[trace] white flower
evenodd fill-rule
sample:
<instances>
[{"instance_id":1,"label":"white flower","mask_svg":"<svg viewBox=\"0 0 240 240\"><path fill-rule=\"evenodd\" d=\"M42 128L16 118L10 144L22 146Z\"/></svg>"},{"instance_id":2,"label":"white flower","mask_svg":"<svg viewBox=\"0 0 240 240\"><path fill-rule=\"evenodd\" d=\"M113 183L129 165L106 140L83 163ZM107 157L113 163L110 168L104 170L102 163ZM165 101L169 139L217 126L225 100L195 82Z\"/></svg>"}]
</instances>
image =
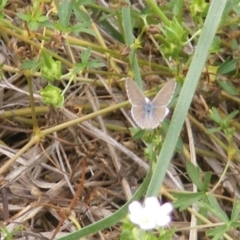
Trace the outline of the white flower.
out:
<instances>
[{"instance_id":1,"label":"white flower","mask_svg":"<svg viewBox=\"0 0 240 240\"><path fill-rule=\"evenodd\" d=\"M167 225L169 223L170 223L171 219L169 215L173 209L172 205L170 203L166 203L161 206L157 198L155 197L150 197L145 199L144 206L143 206L137 201L132 202L129 206L129 213L130 211L129 217L132 222L140 226L141 229L146 230L147 230Z\"/></svg>"}]
</instances>

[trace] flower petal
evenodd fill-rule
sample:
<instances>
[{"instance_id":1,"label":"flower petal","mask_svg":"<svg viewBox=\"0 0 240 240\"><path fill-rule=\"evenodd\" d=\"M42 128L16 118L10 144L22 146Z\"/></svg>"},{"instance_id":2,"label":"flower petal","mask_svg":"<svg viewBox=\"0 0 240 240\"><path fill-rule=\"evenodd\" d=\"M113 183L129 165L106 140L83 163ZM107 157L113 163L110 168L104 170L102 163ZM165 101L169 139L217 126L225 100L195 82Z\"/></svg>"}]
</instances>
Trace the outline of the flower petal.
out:
<instances>
[{"instance_id":1,"label":"flower petal","mask_svg":"<svg viewBox=\"0 0 240 240\"><path fill-rule=\"evenodd\" d=\"M144 204L146 209L151 210L155 210L161 207L161 206L157 198L155 197L149 197L145 199Z\"/></svg>"},{"instance_id":2,"label":"flower petal","mask_svg":"<svg viewBox=\"0 0 240 240\"><path fill-rule=\"evenodd\" d=\"M171 213L173 209L173 207L171 203L167 203L163 204L160 208L161 214L166 215Z\"/></svg>"},{"instance_id":3,"label":"flower petal","mask_svg":"<svg viewBox=\"0 0 240 240\"><path fill-rule=\"evenodd\" d=\"M143 208L139 202L137 201L133 201L133 202L129 204L128 208L130 212L130 213L134 213L142 210Z\"/></svg>"},{"instance_id":4,"label":"flower petal","mask_svg":"<svg viewBox=\"0 0 240 240\"><path fill-rule=\"evenodd\" d=\"M148 230L156 228L156 221L153 219L148 219L148 221L141 221L139 224L140 228L144 230Z\"/></svg>"},{"instance_id":5,"label":"flower petal","mask_svg":"<svg viewBox=\"0 0 240 240\"><path fill-rule=\"evenodd\" d=\"M132 222L139 225L141 220L141 217L143 214L144 209L143 208L139 202L137 201L132 202L128 207L129 211L130 212L129 217L131 221Z\"/></svg>"},{"instance_id":6,"label":"flower petal","mask_svg":"<svg viewBox=\"0 0 240 240\"><path fill-rule=\"evenodd\" d=\"M137 201L132 202L129 206L129 217L132 222L140 226L141 229L145 230L149 230L157 227L157 226L161 227L167 225L171 220L170 216L167 214L170 214L173 209L173 207L170 203L166 203L161 206L161 205L156 197L148 197L150 198L146 198L144 202L144 206L143 206Z\"/></svg>"},{"instance_id":7,"label":"flower petal","mask_svg":"<svg viewBox=\"0 0 240 240\"><path fill-rule=\"evenodd\" d=\"M136 201L133 201L129 206L129 210L130 212L129 217L131 221L132 222L140 226L141 229L146 230L152 229L156 227L156 219L153 217L152 216L151 211L149 211L143 207L142 207L140 203Z\"/></svg>"},{"instance_id":8,"label":"flower petal","mask_svg":"<svg viewBox=\"0 0 240 240\"><path fill-rule=\"evenodd\" d=\"M165 226L171 222L171 220L170 216L166 215L167 216L162 216L158 218L156 222L157 226L162 227L160 226Z\"/></svg>"}]
</instances>

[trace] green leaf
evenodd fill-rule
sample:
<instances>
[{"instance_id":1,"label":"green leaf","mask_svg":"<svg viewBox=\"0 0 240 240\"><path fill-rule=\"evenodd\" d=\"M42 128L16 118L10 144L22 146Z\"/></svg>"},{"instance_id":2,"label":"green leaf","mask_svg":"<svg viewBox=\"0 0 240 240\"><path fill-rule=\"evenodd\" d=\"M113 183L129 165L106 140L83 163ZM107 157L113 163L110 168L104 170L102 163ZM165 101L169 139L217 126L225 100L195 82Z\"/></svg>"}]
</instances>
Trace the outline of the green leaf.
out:
<instances>
[{"instance_id":1,"label":"green leaf","mask_svg":"<svg viewBox=\"0 0 240 240\"><path fill-rule=\"evenodd\" d=\"M16 13L17 16L21 19L27 22L31 20L31 16L30 18L28 15L21 13Z\"/></svg>"},{"instance_id":2,"label":"green leaf","mask_svg":"<svg viewBox=\"0 0 240 240\"><path fill-rule=\"evenodd\" d=\"M160 229L159 233L159 237L155 239L160 240L170 240L174 239L173 236L175 234L175 230L173 227L172 229L168 229L167 231L163 229Z\"/></svg>"},{"instance_id":3,"label":"green leaf","mask_svg":"<svg viewBox=\"0 0 240 240\"><path fill-rule=\"evenodd\" d=\"M219 114L217 109L213 107L210 112L209 117L214 121L219 124L221 123L222 119L220 115L221 114Z\"/></svg>"},{"instance_id":4,"label":"green leaf","mask_svg":"<svg viewBox=\"0 0 240 240\"><path fill-rule=\"evenodd\" d=\"M89 46L85 51L81 53L81 61L84 65L85 64L87 63L89 58L91 54L91 49Z\"/></svg>"},{"instance_id":5,"label":"green leaf","mask_svg":"<svg viewBox=\"0 0 240 240\"><path fill-rule=\"evenodd\" d=\"M227 58L222 65L219 66L217 70L217 74L218 74L222 75L227 74L236 70L237 66L237 64L239 61L239 59L235 59L229 60L229 58Z\"/></svg>"},{"instance_id":6,"label":"green leaf","mask_svg":"<svg viewBox=\"0 0 240 240\"><path fill-rule=\"evenodd\" d=\"M76 5L77 7L77 4L81 6L86 6L94 3L94 0L78 0Z\"/></svg>"},{"instance_id":7,"label":"green leaf","mask_svg":"<svg viewBox=\"0 0 240 240\"><path fill-rule=\"evenodd\" d=\"M207 172L207 174L206 172L203 180L202 189L200 189L204 192L208 192L207 191L210 185L210 182L212 174L209 172Z\"/></svg>"},{"instance_id":8,"label":"green leaf","mask_svg":"<svg viewBox=\"0 0 240 240\"><path fill-rule=\"evenodd\" d=\"M44 16L39 16L37 19L38 22L43 22L49 20L48 17Z\"/></svg>"},{"instance_id":9,"label":"green leaf","mask_svg":"<svg viewBox=\"0 0 240 240\"><path fill-rule=\"evenodd\" d=\"M73 7L75 3L75 0L70 0L72 1L66 0L60 0L59 2L56 0L54 0L55 5L58 11L59 20L61 25L63 28L63 30L67 31L69 24L70 16L72 12Z\"/></svg>"},{"instance_id":10,"label":"green leaf","mask_svg":"<svg viewBox=\"0 0 240 240\"><path fill-rule=\"evenodd\" d=\"M38 68L39 68L41 63L39 62L28 60L24 60L21 66L21 69L32 69L32 72L36 72Z\"/></svg>"},{"instance_id":11,"label":"green leaf","mask_svg":"<svg viewBox=\"0 0 240 240\"><path fill-rule=\"evenodd\" d=\"M73 10L75 15L78 20L78 21L83 22L90 22L91 20L88 14L81 10L78 5L80 5L78 4L80 3L76 4ZM91 2L90 0L89 2Z\"/></svg>"},{"instance_id":12,"label":"green leaf","mask_svg":"<svg viewBox=\"0 0 240 240\"><path fill-rule=\"evenodd\" d=\"M240 201L236 199L235 198L234 202L231 215L231 222L239 221L240 211ZM238 224L240 224L239 222Z\"/></svg>"},{"instance_id":13,"label":"green leaf","mask_svg":"<svg viewBox=\"0 0 240 240\"><path fill-rule=\"evenodd\" d=\"M223 122L225 126L225 127L229 127L230 123L238 113L240 111L236 110L232 112L223 120Z\"/></svg>"},{"instance_id":14,"label":"green leaf","mask_svg":"<svg viewBox=\"0 0 240 240\"><path fill-rule=\"evenodd\" d=\"M192 182L196 185L199 190L201 190L203 185L202 184L201 179L201 175L200 168L195 166L190 162L187 162L186 165L187 168L187 172Z\"/></svg>"},{"instance_id":15,"label":"green leaf","mask_svg":"<svg viewBox=\"0 0 240 240\"><path fill-rule=\"evenodd\" d=\"M203 217L208 218L208 211L205 207L201 206L199 206L199 208L198 213L203 216ZM205 223L200 219L198 219L197 222L198 225L203 224Z\"/></svg>"},{"instance_id":16,"label":"green leaf","mask_svg":"<svg viewBox=\"0 0 240 240\"><path fill-rule=\"evenodd\" d=\"M0 10L1 12L6 5L8 0L1 0L0 3Z\"/></svg>"},{"instance_id":17,"label":"green leaf","mask_svg":"<svg viewBox=\"0 0 240 240\"><path fill-rule=\"evenodd\" d=\"M95 32L91 29L90 28L91 22L84 22L86 23L81 23L74 25L70 28L72 32L73 31L76 35L77 34L82 32L87 33L91 35L95 36Z\"/></svg>"},{"instance_id":18,"label":"green leaf","mask_svg":"<svg viewBox=\"0 0 240 240\"><path fill-rule=\"evenodd\" d=\"M146 131L147 130L145 130L138 128L129 128L130 131L132 135L132 137L135 141L136 140L142 139Z\"/></svg>"},{"instance_id":19,"label":"green leaf","mask_svg":"<svg viewBox=\"0 0 240 240\"><path fill-rule=\"evenodd\" d=\"M210 54L217 53L221 52L221 38L217 36L215 37L214 38L214 39L210 49L209 48L209 52L212 53Z\"/></svg>"},{"instance_id":20,"label":"green leaf","mask_svg":"<svg viewBox=\"0 0 240 240\"><path fill-rule=\"evenodd\" d=\"M208 129L207 128L206 133L210 134L215 133L220 131L221 129L219 126L218 128L214 128Z\"/></svg>"},{"instance_id":21,"label":"green leaf","mask_svg":"<svg viewBox=\"0 0 240 240\"><path fill-rule=\"evenodd\" d=\"M195 204L200 201L204 196L205 198L205 194L201 192L197 193L174 193L173 196L178 199L173 203L174 207L179 207L181 212L183 210L184 210L190 206L195 203Z\"/></svg>"},{"instance_id":22,"label":"green leaf","mask_svg":"<svg viewBox=\"0 0 240 240\"><path fill-rule=\"evenodd\" d=\"M227 215L222 209L219 205L218 202L215 197L214 198L211 194L207 194L207 198L209 202L210 206L209 205L209 210L214 214L222 221L226 223L229 223L229 219Z\"/></svg>"},{"instance_id":23,"label":"green leaf","mask_svg":"<svg viewBox=\"0 0 240 240\"><path fill-rule=\"evenodd\" d=\"M214 237L210 240L217 240L221 238L219 237L222 237L225 232L226 234L227 228L227 226L225 225L222 226L214 228L211 229L206 232L206 235L208 236L212 236Z\"/></svg>"},{"instance_id":24,"label":"green leaf","mask_svg":"<svg viewBox=\"0 0 240 240\"><path fill-rule=\"evenodd\" d=\"M240 222L231 222L230 226L233 228L239 228L240 226Z\"/></svg>"},{"instance_id":25,"label":"green leaf","mask_svg":"<svg viewBox=\"0 0 240 240\"><path fill-rule=\"evenodd\" d=\"M29 25L29 29L33 30L37 30L37 29L39 26L38 22L34 21L30 21Z\"/></svg>"},{"instance_id":26,"label":"green leaf","mask_svg":"<svg viewBox=\"0 0 240 240\"><path fill-rule=\"evenodd\" d=\"M113 14L105 14L100 17L100 20L99 18L101 28L105 31L115 39L120 42L123 43L124 43L123 36L120 31L115 28L112 24L112 23L107 20L107 19L112 17L116 15L112 13ZM100 13L100 11L93 10L93 14L96 15L98 13Z\"/></svg>"},{"instance_id":27,"label":"green leaf","mask_svg":"<svg viewBox=\"0 0 240 240\"><path fill-rule=\"evenodd\" d=\"M98 68L106 66L104 63L100 62L97 60L93 60L87 63L87 65L88 68Z\"/></svg>"},{"instance_id":28,"label":"green leaf","mask_svg":"<svg viewBox=\"0 0 240 240\"><path fill-rule=\"evenodd\" d=\"M217 79L217 82L221 88L222 89L227 93L234 96L237 95L238 95L238 91L237 90L230 81L224 81Z\"/></svg>"},{"instance_id":29,"label":"green leaf","mask_svg":"<svg viewBox=\"0 0 240 240\"><path fill-rule=\"evenodd\" d=\"M104 64L99 62L100 61L95 60L89 61L89 59L91 55L91 49L89 46L85 51L81 53L81 63L75 65L74 69L72 70L73 74L77 74L80 73L87 68L96 68L105 66Z\"/></svg>"}]
</instances>

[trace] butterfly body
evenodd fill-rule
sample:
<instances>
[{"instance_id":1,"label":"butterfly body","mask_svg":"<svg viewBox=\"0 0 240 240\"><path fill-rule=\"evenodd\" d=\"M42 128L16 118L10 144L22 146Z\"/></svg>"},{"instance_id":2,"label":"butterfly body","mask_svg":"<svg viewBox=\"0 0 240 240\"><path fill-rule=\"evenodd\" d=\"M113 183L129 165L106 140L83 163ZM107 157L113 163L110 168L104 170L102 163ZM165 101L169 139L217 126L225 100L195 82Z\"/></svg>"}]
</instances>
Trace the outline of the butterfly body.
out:
<instances>
[{"instance_id":1,"label":"butterfly body","mask_svg":"<svg viewBox=\"0 0 240 240\"><path fill-rule=\"evenodd\" d=\"M153 104L152 104L148 98L145 98L146 102L144 106L144 110L146 113L147 114L151 114L153 112L154 108Z\"/></svg>"},{"instance_id":2,"label":"butterfly body","mask_svg":"<svg viewBox=\"0 0 240 240\"><path fill-rule=\"evenodd\" d=\"M129 78L126 81L126 87L129 100L132 105L131 112L133 118L136 123L140 128L145 129L152 129L156 128L169 112L168 108L166 107L171 100L173 94L176 86L175 81L170 81L160 90L152 101L145 97L134 81Z\"/></svg>"}]
</instances>

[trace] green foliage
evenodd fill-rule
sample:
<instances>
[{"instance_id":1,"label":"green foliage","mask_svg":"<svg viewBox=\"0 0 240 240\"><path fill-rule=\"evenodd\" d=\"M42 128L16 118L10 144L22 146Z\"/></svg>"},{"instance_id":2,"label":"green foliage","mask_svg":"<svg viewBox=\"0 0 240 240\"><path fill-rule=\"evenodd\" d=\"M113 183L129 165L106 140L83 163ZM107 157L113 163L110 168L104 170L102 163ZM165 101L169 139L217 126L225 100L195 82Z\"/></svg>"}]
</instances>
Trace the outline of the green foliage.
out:
<instances>
[{"instance_id":1,"label":"green foliage","mask_svg":"<svg viewBox=\"0 0 240 240\"><path fill-rule=\"evenodd\" d=\"M7 0L1 0L0 5L0 20L4 18L4 14L2 12L4 8L7 3Z\"/></svg>"},{"instance_id":2,"label":"green foliage","mask_svg":"<svg viewBox=\"0 0 240 240\"><path fill-rule=\"evenodd\" d=\"M0 82L2 79L2 72L3 64L0 64L0 80L1 78Z\"/></svg>"},{"instance_id":3,"label":"green foliage","mask_svg":"<svg viewBox=\"0 0 240 240\"><path fill-rule=\"evenodd\" d=\"M217 72L217 74L223 75L233 72L235 72L237 68L237 64L239 61L239 59L230 59L230 57L229 57L218 67Z\"/></svg>"},{"instance_id":4,"label":"green foliage","mask_svg":"<svg viewBox=\"0 0 240 240\"><path fill-rule=\"evenodd\" d=\"M180 208L180 210L183 210L195 203L196 204L201 202L205 202L207 198L206 199L206 194L208 190L210 183L211 175L210 173L206 173L205 175L202 174L199 168L199 167L194 166L191 162L187 162L187 171L188 175L193 183L197 186L199 192L193 193L175 193L174 196L178 199L174 202L174 206Z\"/></svg>"},{"instance_id":5,"label":"green foliage","mask_svg":"<svg viewBox=\"0 0 240 240\"><path fill-rule=\"evenodd\" d=\"M224 132L228 140L232 138L235 131L235 128L230 126L230 124L231 122L238 113L240 111L236 110L231 113L224 119L222 119L216 108L212 108L212 109L210 112L209 116L214 122L218 124L218 127L216 128L212 128L207 130L208 133L213 133L217 132L222 131Z\"/></svg>"},{"instance_id":6,"label":"green foliage","mask_svg":"<svg viewBox=\"0 0 240 240\"><path fill-rule=\"evenodd\" d=\"M19 232L21 231L22 227L23 226L19 226L13 229L13 231L9 232L7 228L4 226L5 227L1 227L0 230L1 236L4 237L5 240L12 240L14 239L14 235Z\"/></svg>"},{"instance_id":7,"label":"green foliage","mask_svg":"<svg viewBox=\"0 0 240 240\"><path fill-rule=\"evenodd\" d=\"M91 49L89 46L86 50L81 53L81 62L75 65L75 66L72 72L74 74L82 74L82 72L88 68L97 68L105 66L102 62L101 64L98 60L89 60L89 59L91 55Z\"/></svg>"},{"instance_id":8,"label":"green foliage","mask_svg":"<svg viewBox=\"0 0 240 240\"><path fill-rule=\"evenodd\" d=\"M74 5L73 10L77 19L80 21L90 21L90 18L88 14L82 10L81 10L80 6L87 6L93 4L94 4L94 0L76 0L78 1L74 1Z\"/></svg>"},{"instance_id":9,"label":"green foliage","mask_svg":"<svg viewBox=\"0 0 240 240\"><path fill-rule=\"evenodd\" d=\"M166 57L170 57L170 56L175 59L178 59L180 56L181 51L182 53L182 48L187 40L187 32L184 28L175 17L173 20L174 21L171 21L169 25L164 25L164 26L160 28L162 32L165 37L166 44L160 46L160 50L163 52Z\"/></svg>"},{"instance_id":10,"label":"green foliage","mask_svg":"<svg viewBox=\"0 0 240 240\"><path fill-rule=\"evenodd\" d=\"M21 67L21 69L31 69L32 74L33 73L37 71L41 65L41 63L39 62L34 61L25 59L22 64Z\"/></svg>"},{"instance_id":11,"label":"green foliage","mask_svg":"<svg viewBox=\"0 0 240 240\"><path fill-rule=\"evenodd\" d=\"M49 25L50 23L47 17L42 15L41 11L39 10L35 12L34 13L29 10L27 10L25 14L21 13L17 13L17 16L28 24L29 29L34 31L35 29L36 31L39 27L43 27Z\"/></svg>"},{"instance_id":12,"label":"green foliage","mask_svg":"<svg viewBox=\"0 0 240 240\"><path fill-rule=\"evenodd\" d=\"M147 146L144 150L144 154L148 160L156 162L156 156L160 153L165 135L166 135L169 127L169 123L168 120L164 120L161 124L161 126L159 129L151 130L145 130L138 128L130 128L131 134L132 132L133 139L137 140L141 140L145 142ZM183 151L183 143L181 138L179 136L176 147L176 151L181 152Z\"/></svg>"},{"instance_id":13,"label":"green foliage","mask_svg":"<svg viewBox=\"0 0 240 240\"><path fill-rule=\"evenodd\" d=\"M60 78L62 74L62 66L60 61L58 61L54 60L51 56L48 56L43 50L42 53L42 57L40 61L42 62L41 69L41 71L40 71L43 78L49 81L60 80Z\"/></svg>"},{"instance_id":14,"label":"green foliage","mask_svg":"<svg viewBox=\"0 0 240 240\"><path fill-rule=\"evenodd\" d=\"M40 95L43 97L43 101L45 104L52 105L58 107L62 107L64 102L64 98L62 94L61 96L61 91L60 89L49 84L45 87L45 88L39 91Z\"/></svg>"},{"instance_id":15,"label":"green foliage","mask_svg":"<svg viewBox=\"0 0 240 240\"><path fill-rule=\"evenodd\" d=\"M198 166L194 166L191 162L187 162L186 164L187 168L187 172L192 182L197 186L198 190L204 193L207 192L208 189L210 184L211 175L210 173L206 173L203 178L202 180L202 177L201 172L199 167Z\"/></svg>"},{"instance_id":16,"label":"green foliage","mask_svg":"<svg viewBox=\"0 0 240 240\"><path fill-rule=\"evenodd\" d=\"M134 225L130 222L128 218L125 218L122 226L122 231L121 235L120 240L128 239L130 240L134 240L136 239L134 233Z\"/></svg>"},{"instance_id":17,"label":"green foliage","mask_svg":"<svg viewBox=\"0 0 240 240\"><path fill-rule=\"evenodd\" d=\"M206 15L209 5L205 0L193 0L191 3L190 9L191 11L192 16L199 16L201 17L206 16Z\"/></svg>"},{"instance_id":18,"label":"green foliage","mask_svg":"<svg viewBox=\"0 0 240 240\"><path fill-rule=\"evenodd\" d=\"M132 223L126 218L125 217L124 222L122 228L122 232L120 240L126 240L124 239L133 240L140 240L138 239L145 240L171 240L173 236L174 232L174 229L169 230L165 230L162 228L161 227L158 231L158 234L155 234L151 231L144 231L136 227L134 227Z\"/></svg>"},{"instance_id":19,"label":"green foliage","mask_svg":"<svg viewBox=\"0 0 240 240\"><path fill-rule=\"evenodd\" d=\"M234 95L238 95L238 91L237 90L230 81L223 81L219 79L217 79L217 82L221 88L222 89L227 93L234 96Z\"/></svg>"},{"instance_id":20,"label":"green foliage","mask_svg":"<svg viewBox=\"0 0 240 240\"><path fill-rule=\"evenodd\" d=\"M223 18L222 22L223 21L227 18L229 17L229 13L233 12L237 14L239 17L240 13L240 9L239 0L228 0L228 4L226 6L224 10Z\"/></svg>"},{"instance_id":21,"label":"green foliage","mask_svg":"<svg viewBox=\"0 0 240 240\"><path fill-rule=\"evenodd\" d=\"M209 229L207 232L207 236L214 237L211 239L220 239L223 235L225 233L231 230L240 226L239 220L239 216L240 204L239 200L235 200L234 203L232 211L231 218L229 219L225 212L219 205L217 201L213 196L209 195L208 197L209 203L209 205L206 205L206 206L210 212L216 216L223 222L223 225L215 228Z\"/></svg>"},{"instance_id":22,"label":"green foliage","mask_svg":"<svg viewBox=\"0 0 240 240\"><path fill-rule=\"evenodd\" d=\"M90 17L87 17L85 13L79 9L79 5L81 5L81 1L71 0L72 1L64 0L59 1L54 0L57 9L59 20L55 25L55 28L59 30L60 31L67 33L73 32L77 34L77 33L84 32L89 34L94 35L94 33L90 28L91 22L89 18ZM69 23L70 19L73 9L75 14L77 14L77 15L78 20L84 21L81 23L79 23L72 26L71 27ZM84 5L85 4L87 2L83 1ZM91 3L92 1L88 2Z\"/></svg>"},{"instance_id":23,"label":"green foliage","mask_svg":"<svg viewBox=\"0 0 240 240\"><path fill-rule=\"evenodd\" d=\"M166 119L161 125L161 128L158 130L152 132L150 131L146 137L142 138L149 144L145 151L144 151L147 158L150 160L152 159L152 160L156 161L156 156L160 153L164 139L167 133L169 127L169 123ZM175 150L179 152L182 152L183 150L183 143L181 138L179 137L177 141L176 148Z\"/></svg>"},{"instance_id":24,"label":"green foliage","mask_svg":"<svg viewBox=\"0 0 240 240\"><path fill-rule=\"evenodd\" d=\"M160 229L159 232L159 238L158 236L157 240L172 240L173 238L174 232L175 234L175 229L173 228L168 230L162 229Z\"/></svg>"},{"instance_id":25,"label":"green foliage","mask_svg":"<svg viewBox=\"0 0 240 240\"><path fill-rule=\"evenodd\" d=\"M216 36L217 37L214 37L211 47L209 50L209 51L211 54L216 53L222 52L221 51L221 41L220 37Z\"/></svg>"},{"instance_id":26,"label":"green foliage","mask_svg":"<svg viewBox=\"0 0 240 240\"><path fill-rule=\"evenodd\" d=\"M58 1L54 0L55 5L57 9L59 20L59 25L57 26L61 26L61 30L64 31L66 31L68 29L69 25L70 16L72 12L73 7L75 2L75 0L70 1L66 0L62 0Z\"/></svg>"}]
</instances>

